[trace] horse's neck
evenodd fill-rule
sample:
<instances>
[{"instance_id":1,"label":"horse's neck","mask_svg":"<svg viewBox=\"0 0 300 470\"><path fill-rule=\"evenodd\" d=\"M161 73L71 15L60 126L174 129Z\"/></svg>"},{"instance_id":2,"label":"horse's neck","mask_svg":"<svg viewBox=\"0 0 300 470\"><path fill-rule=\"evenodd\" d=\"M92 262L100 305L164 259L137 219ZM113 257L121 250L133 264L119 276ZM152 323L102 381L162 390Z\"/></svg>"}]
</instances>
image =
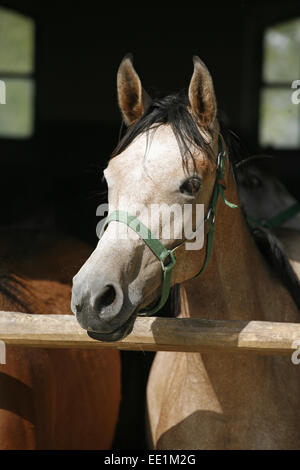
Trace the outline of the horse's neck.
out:
<instances>
[{"instance_id":1,"label":"horse's neck","mask_svg":"<svg viewBox=\"0 0 300 470\"><path fill-rule=\"evenodd\" d=\"M217 210L213 252L206 270L196 279L184 282L181 286L181 316L221 319L261 320L286 321L299 321L297 308L286 290L277 279L259 252L249 231L240 209L234 209L227 207L219 198ZM232 176L231 171L227 171L227 183L226 197L229 201L239 203L236 186ZM199 254L199 266L203 261L204 253L206 249L206 244Z\"/></svg>"}]
</instances>

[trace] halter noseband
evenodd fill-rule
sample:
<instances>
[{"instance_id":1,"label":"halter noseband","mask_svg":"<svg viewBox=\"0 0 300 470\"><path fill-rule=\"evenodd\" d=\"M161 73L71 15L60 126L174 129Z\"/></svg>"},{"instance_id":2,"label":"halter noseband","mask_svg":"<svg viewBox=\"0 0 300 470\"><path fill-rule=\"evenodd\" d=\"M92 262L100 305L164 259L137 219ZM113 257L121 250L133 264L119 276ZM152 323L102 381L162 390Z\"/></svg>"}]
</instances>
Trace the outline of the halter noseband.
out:
<instances>
[{"instance_id":1,"label":"halter noseband","mask_svg":"<svg viewBox=\"0 0 300 470\"><path fill-rule=\"evenodd\" d=\"M99 238L101 238L109 223L113 221L117 221L125 224L137 233L144 241L161 263L163 274L162 290L160 300L154 308L138 313L142 316L149 316L154 314L160 310L166 302L169 296L171 285L172 272L176 263L176 259L174 251L186 241L185 240L171 250L165 248L161 242L157 239L152 237L152 233L136 216L132 215L125 211L117 210L108 215L103 224ZM208 231L206 237L206 251L204 263L201 269L192 279L196 278L202 274L207 266L212 253L216 215L216 208L219 194L226 205L232 208L237 208L238 206L227 201L224 194L225 184L224 180L226 161L226 152L222 147L222 141L220 135L218 138L218 151L216 177L211 199L207 213L204 219L209 225Z\"/></svg>"}]
</instances>

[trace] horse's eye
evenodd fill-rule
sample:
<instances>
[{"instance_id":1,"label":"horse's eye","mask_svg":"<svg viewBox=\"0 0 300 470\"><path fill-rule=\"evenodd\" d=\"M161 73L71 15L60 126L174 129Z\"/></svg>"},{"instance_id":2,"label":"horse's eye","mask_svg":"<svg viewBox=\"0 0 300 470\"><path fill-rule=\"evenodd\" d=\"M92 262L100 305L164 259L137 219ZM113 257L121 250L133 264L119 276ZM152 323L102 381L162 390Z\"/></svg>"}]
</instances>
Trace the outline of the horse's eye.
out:
<instances>
[{"instance_id":1,"label":"horse's eye","mask_svg":"<svg viewBox=\"0 0 300 470\"><path fill-rule=\"evenodd\" d=\"M248 181L249 186L253 188L257 188L261 186L262 186L262 182L257 176L253 175L251 176L249 176Z\"/></svg>"},{"instance_id":2,"label":"horse's eye","mask_svg":"<svg viewBox=\"0 0 300 470\"><path fill-rule=\"evenodd\" d=\"M190 195L194 195L199 191L201 184L201 182L199 178L195 177L191 177L181 184L180 188L180 192L182 193L186 193Z\"/></svg>"}]
</instances>

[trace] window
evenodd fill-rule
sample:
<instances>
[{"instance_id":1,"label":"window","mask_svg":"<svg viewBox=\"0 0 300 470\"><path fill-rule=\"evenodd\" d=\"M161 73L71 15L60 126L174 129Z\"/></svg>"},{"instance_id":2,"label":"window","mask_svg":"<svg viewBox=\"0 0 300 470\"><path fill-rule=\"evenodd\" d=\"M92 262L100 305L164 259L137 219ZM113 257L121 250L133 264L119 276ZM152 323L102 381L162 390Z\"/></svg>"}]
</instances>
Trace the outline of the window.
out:
<instances>
[{"instance_id":1,"label":"window","mask_svg":"<svg viewBox=\"0 0 300 470\"><path fill-rule=\"evenodd\" d=\"M300 17L289 21L275 25L266 29L264 36L263 53L263 63L262 80L263 84L260 96L260 111L259 134L260 145L264 147L269 146L280 149L296 149L300 148L300 104L296 104L292 102L292 93L296 90L290 87L295 80L300 79Z\"/></svg>"},{"instance_id":2,"label":"window","mask_svg":"<svg viewBox=\"0 0 300 470\"><path fill-rule=\"evenodd\" d=\"M1 89L3 95L3 81L5 85L6 104L0 104L0 138L24 139L32 136L34 129L34 93L35 89L34 72L34 22L31 18L10 10L0 7L0 78L2 86Z\"/></svg>"}]
</instances>

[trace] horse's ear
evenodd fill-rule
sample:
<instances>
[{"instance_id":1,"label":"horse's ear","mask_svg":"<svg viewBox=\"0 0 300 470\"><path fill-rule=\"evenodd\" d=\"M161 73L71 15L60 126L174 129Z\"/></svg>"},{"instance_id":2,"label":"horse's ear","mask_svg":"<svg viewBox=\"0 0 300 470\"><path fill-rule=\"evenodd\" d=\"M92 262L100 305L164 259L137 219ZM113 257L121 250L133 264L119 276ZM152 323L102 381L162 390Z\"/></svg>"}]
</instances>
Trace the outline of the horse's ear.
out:
<instances>
[{"instance_id":1,"label":"horse's ear","mask_svg":"<svg viewBox=\"0 0 300 470\"><path fill-rule=\"evenodd\" d=\"M152 100L142 87L139 77L134 68L132 62L132 55L128 54L123 59L119 67L117 75L117 88L119 105L125 124L130 125L136 122L142 116L149 106Z\"/></svg>"},{"instance_id":2,"label":"horse's ear","mask_svg":"<svg viewBox=\"0 0 300 470\"><path fill-rule=\"evenodd\" d=\"M212 128L216 118L217 112L217 105L212 78L205 64L200 59L197 55L193 57L194 66L194 70L189 87L189 93L188 91L189 100L193 114L197 117L200 122L200 125L208 128Z\"/></svg>"}]
</instances>

